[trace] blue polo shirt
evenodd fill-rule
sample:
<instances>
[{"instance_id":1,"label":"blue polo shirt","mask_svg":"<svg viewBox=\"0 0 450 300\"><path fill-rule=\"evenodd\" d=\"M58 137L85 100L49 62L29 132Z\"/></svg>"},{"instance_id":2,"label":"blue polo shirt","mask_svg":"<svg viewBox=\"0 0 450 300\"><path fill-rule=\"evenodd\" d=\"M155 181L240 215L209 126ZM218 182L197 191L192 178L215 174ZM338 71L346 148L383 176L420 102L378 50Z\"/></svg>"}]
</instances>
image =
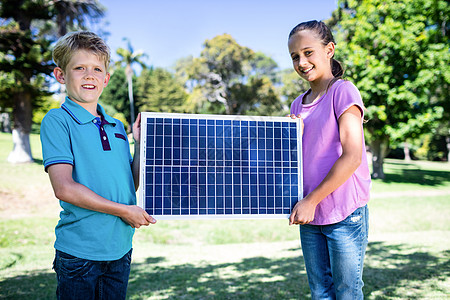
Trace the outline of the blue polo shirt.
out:
<instances>
[{"instance_id":1,"label":"blue polo shirt","mask_svg":"<svg viewBox=\"0 0 450 300\"><path fill-rule=\"evenodd\" d=\"M119 121L107 115L99 104L97 110L103 117L97 118L75 102L67 98L60 108L49 111L42 121L41 128L41 139L45 171L52 164L71 164L73 168L73 179L108 200L129 205L136 205L136 196L131 166L132 159L126 133L123 124ZM106 261L119 259L131 249L134 229L116 216L93 211L78 207L63 201L59 201L62 208L59 221L55 229L56 237L55 245L56 249L77 257L91 260Z\"/></svg>"}]
</instances>

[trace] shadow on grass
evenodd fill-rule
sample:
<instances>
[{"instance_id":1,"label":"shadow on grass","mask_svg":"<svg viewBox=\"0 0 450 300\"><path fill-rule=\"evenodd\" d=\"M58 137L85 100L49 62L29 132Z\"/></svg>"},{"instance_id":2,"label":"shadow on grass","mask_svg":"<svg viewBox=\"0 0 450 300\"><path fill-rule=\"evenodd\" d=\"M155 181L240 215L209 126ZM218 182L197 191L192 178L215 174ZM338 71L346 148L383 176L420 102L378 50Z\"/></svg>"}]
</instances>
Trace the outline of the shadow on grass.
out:
<instances>
[{"instance_id":1,"label":"shadow on grass","mask_svg":"<svg viewBox=\"0 0 450 300\"><path fill-rule=\"evenodd\" d=\"M190 264L162 266L153 266L145 264L134 264L131 274L128 295L132 299L145 299L151 296L164 296L170 299L291 299L306 298L309 293L306 275L299 272L304 269L302 259L297 258L271 259L263 257L245 258L241 262L214 264Z\"/></svg>"},{"instance_id":2,"label":"shadow on grass","mask_svg":"<svg viewBox=\"0 0 450 300\"><path fill-rule=\"evenodd\" d=\"M411 183L429 186L436 186L443 185L447 182L450 182L450 171L442 171L424 170L415 168L413 169L402 169L395 173L386 173L383 182L390 183Z\"/></svg>"},{"instance_id":3,"label":"shadow on grass","mask_svg":"<svg viewBox=\"0 0 450 300\"><path fill-rule=\"evenodd\" d=\"M12 277L0 279L0 299L56 299L56 275L52 271L47 269L48 270L38 270L31 272L27 272L26 274Z\"/></svg>"},{"instance_id":4,"label":"shadow on grass","mask_svg":"<svg viewBox=\"0 0 450 300\"><path fill-rule=\"evenodd\" d=\"M244 259L239 262L213 264L205 263L170 265L165 257L148 257L144 263L133 263L129 282L128 299L147 299L151 297L169 299L309 299L309 290L302 257L296 258L282 258L272 259L264 257L256 257ZM409 299L419 299L421 294L413 295L418 281L423 284L422 288L433 290L432 283L427 283L427 280L441 281L448 277L450 268L449 252L440 253L416 252L408 245L393 245L380 242L372 242L368 247L364 272L365 287L364 291L366 298L373 294L380 295L375 299L400 298L406 296L397 288L402 287L413 293L408 295ZM29 274L0 279L0 299L54 299L56 284L55 274L46 270L40 270Z\"/></svg>"},{"instance_id":5,"label":"shadow on grass","mask_svg":"<svg viewBox=\"0 0 450 300\"><path fill-rule=\"evenodd\" d=\"M253 257L237 263L232 263L195 265L191 264L175 265L162 265L134 264L131 275L128 296L133 299L146 299L151 296L156 297L167 296L171 299L309 299L309 290L302 257L294 258L271 259L263 257ZM379 242L369 243L364 274L365 287L364 292L366 297L375 294L390 297L404 297L404 291L396 289L403 285L408 289L408 283L414 281L424 282L424 288L433 289L433 283L426 283L427 280L444 280L449 274L450 267L449 258L450 253L438 254L423 252L416 252L408 245L392 245ZM407 295L412 299L419 299L420 295L414 297L413 286L410 287L413 294ZM386 299L379 295L376 299Z\"/></svg>"},{"instance_id":6,"label":"shadow on grass","mask_svg":"<svg viewBox=\"0 0 450 300\"><path fill-rule=\"evenodd\" d=\"M422 289L422 293L427 292L436 291L433 280L442 282L450 275L450 251L444 251L436 255L427 252L417 251L409 245L400 244L396 245L387 245L382 242L373 242L368 245L364 269L364 283L365 281L364 293L367 297L375 292L383 294L390 299L398 297L405 298L405 290L409 291L408 299L422 299L424 294L414 295L414 289ZM445 295L449 290L441 292ZM431 280L428 284L426 280ZM382 297L377 299L386 299Z\"/></svg>"}]
</instances>

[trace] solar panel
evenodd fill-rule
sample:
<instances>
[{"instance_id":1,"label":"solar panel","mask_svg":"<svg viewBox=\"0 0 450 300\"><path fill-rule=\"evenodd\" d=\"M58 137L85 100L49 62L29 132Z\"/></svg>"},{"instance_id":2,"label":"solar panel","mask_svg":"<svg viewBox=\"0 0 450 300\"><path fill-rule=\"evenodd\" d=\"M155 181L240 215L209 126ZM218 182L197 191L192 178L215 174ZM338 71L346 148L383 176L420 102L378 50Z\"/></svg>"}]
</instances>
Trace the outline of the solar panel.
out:
<instances>
[{"instance_id":1,"label":"solar panel","mask_svg":"<svg viewBox=\"0 0 450 300\"><path fill-rule=\"evenodd\" d=\"M160 219L217 218L287 218L293 206L302 196L301 126L300 121L285 117L270 117L153 113L146 112L141 114L141 149L140 196L137 203L151 215Z\"/></svg>"}]
</instances>

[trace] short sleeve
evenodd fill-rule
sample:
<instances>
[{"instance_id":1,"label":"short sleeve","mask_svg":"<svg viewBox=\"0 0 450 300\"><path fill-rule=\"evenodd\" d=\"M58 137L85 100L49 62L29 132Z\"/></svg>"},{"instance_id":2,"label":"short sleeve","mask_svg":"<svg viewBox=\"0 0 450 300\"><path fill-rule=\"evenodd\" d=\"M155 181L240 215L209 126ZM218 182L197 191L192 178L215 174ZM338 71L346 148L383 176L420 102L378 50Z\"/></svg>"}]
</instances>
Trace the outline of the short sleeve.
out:
<instances>
[{"instance_id":1,"label":"short sleeve","mask_svg":"<svg viewBox=\"0 0 450 300\"><path fill-rule=\"evenodd\" d=\"M62 163L74 165L74 160L73 153L71 149L71 144L69 128L63 118L54 113L54 111L50 111L44 118L41 125L41 130L40 134L42 146L43 161L46 172L50 165Z\"/></svg>"},{"instance_id":2,"label":"short sleeve","mask_svg":"<svg viewBox=\"0 0 450 300\"><path fill-rule=\"evenodd\" d=\"M302 98L304 94L302 94L294 100L291 105L290 110L290 114L292 114L296 115L300 113L302 104Z\"/></svg>"},{"instance_id":3,"label":"short sleeve","mask_svg":"<svg viewBox=\"0 0 450 300\"><path fill-rule=\"evenodd\" d=\"M337 120L346 110L348 110L351 106L356 105L360 110L362 119L364 116L364 107L361 96L359 91L353 83L349 81L343 81L336 89L334 92L335 93L334 97L334 107Z\"/></svg>"}]
</instances>

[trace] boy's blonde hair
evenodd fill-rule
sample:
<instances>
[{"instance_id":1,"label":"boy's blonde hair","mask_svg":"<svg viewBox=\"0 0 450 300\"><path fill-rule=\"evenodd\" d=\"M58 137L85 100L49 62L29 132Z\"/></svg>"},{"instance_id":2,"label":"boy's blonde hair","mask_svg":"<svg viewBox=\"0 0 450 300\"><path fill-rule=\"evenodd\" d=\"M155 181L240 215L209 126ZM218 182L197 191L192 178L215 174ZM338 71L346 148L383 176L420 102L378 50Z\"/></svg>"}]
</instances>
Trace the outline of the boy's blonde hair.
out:
<instances>
[{"instance_id":1,"label":"boy's blonde hair","mask_svg":"<svg viewBox=\"0 0 450 300\"><path fill-rule=\"evenodd\" d=\"M65 35L58 40L56 44L52 54L54 63L64 71L73 55L76 51L81 50L85 50L93 52L98 58L104 62L107 70L109 66L110 60L110 50L108 46L99 36L92 32L84 31L80 31L76 32L72 32Z\"/></svg>"}]
</instances>

